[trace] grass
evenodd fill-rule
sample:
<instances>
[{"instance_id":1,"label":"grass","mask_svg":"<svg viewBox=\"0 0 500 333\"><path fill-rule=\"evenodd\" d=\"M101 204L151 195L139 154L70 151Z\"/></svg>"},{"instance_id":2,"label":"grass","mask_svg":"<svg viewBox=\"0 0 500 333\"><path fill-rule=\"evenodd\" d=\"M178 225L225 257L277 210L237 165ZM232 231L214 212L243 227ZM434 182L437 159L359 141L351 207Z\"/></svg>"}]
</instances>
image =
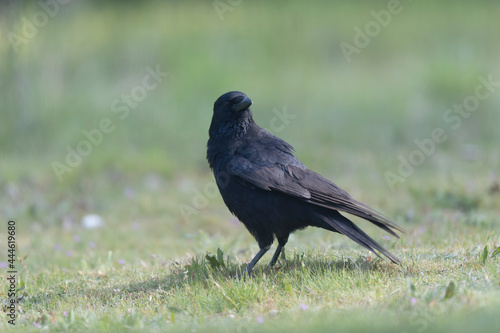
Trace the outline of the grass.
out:
<instances>
[{"instance_id":1,"label":"grass","mask_svg":"<svg viewBox=\"0 0 500 333\"><path fill-rule=\"evenodd\" d=\"M283 331L295 325L325 328L328 324L361 329L370 325L373 319L381 329L415 331L461 313L498 307L498 282L494 282L499 276L498 260L488 257L484 262L479 249L466 245L439 250L425 251L408 248L400 256L403 260L403 266L394 266L368 256L357 257L350 251L306 252L293 252L274 269L260 267L253 277L241 276L244 265L225 255L223 261L210 261L202 257L195 257L183 263L168 263L153 257L135 265L117 265L112 254L108 254L108 258L91 264L83 259L78 270L73 272L47 271L38 275L35 283L38 293L23 301L19 307L37 315L29 319L55 330L79 330L86 327L105 330L138 329L162 330L189 329L233 331L236 326L240 329L270 330L276 327ZM499 320L492 317L492 321L484 324L483 329L493 329ZM344 320L362 314L362 318L350 324ZM389 321L381 320L379 310ZM482 310L481 317L488 314Z\"/></svg>"},{"instance_id":2,"label":"grass","mask_svg":"<svg viewBox=\"0 0 500 333\"><path fill-rule=\"evenodd\" d=\"M307 6L300 2L243 2L221 20L210 2L149 2L138 6L77 2L66 5L17 54L5 38L7 32L23 30L20 15L31 17L39 8L36 3L11 8L19 15L0 14L0 89L1 217L16 220L18 285L19 313L15 327L0 319L0 331L7 328L25 331L273 331L363 331L386 332L497 331L500 289L500 214L498 130L500 98L496 92L455 130L442 119L446 110L475 92L479 76L499 78L499 44L491 43L500 27L494 1L404 3L404 10L347 65L338 43L353 41L354 28L371 20L370 11L386 9L387 3L325 2ZM265 266L272 256L266 254L250 279L240 273L259 249L247 231L227 210L216 190L204 157L212 104L219 95L234 88L244 91L254 100L254 117L263 127L270 127L278 111L294 115L274 132L295 146L299 158L312 169L333 180L358 199L378 209L407 230L398 241L362 221L355 221L403 262L398 266L379 259L344 237L313 228L292 234L283 258L273 270ZM414 141L429 138L436 127L442 127L450 138L391 191L384 176L387 171L397 172L400 157L407 158L417 147ZM110 118L116 127L59 181L51 166L54 161L65 163L67 145L75 149L85 137L82 131L97 128L102 118ZM110 104L142 83L149 67L159 67L170 75L122 120ZM87 230L80 221L88 214L99 214L105 222L101 228ZM6 249L6 229L0 230L0 248ZM7 302L7 284L1 283L0 298Z\"/></svg>"}]
</instances>

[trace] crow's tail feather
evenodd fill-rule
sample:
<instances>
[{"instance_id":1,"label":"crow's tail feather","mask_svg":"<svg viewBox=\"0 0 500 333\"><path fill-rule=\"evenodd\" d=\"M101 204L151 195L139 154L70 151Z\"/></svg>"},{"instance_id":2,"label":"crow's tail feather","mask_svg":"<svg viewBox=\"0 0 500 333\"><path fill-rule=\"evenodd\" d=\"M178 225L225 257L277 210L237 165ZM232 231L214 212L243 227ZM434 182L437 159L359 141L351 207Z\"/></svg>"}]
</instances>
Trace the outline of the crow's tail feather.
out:
<instances>
[{"instance_id":1,"label":"crow's tail feather","mask_svg":"<svg viewBox=\"0 0 500 333\"><path fill-rule=\"evenodd\" d=\"M379 257L381 257L379 253L384 255L394 263L399 264L399 260L391 253L380 245L357 226L351 221L347 218L342 215L338 212L335 213L323 218L325 222L333 228L338 232L346 236L360 245L371 251Z\"/></svg>"}]
</instances>

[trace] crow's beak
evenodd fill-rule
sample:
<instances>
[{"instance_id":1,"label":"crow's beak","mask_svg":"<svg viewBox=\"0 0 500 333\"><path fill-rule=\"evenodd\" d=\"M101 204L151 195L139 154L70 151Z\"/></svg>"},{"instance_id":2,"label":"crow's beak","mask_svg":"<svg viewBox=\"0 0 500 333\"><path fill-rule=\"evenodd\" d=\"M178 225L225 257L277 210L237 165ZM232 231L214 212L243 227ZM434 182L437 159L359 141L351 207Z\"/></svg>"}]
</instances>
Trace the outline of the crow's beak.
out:
<instances>
[{"instance_id":1,"label":"crow's beak","mask_svg":"<svg viewBox=\"0 0 500 333\"><path fill-rule=\"evenodd\" d=\"M247 97L243 97L245 98L240 102L237 104L236 104L233 106L234 110L238 111L242 111L247 109L253 103L251 99Z\"/></svg>"}]
</instances>

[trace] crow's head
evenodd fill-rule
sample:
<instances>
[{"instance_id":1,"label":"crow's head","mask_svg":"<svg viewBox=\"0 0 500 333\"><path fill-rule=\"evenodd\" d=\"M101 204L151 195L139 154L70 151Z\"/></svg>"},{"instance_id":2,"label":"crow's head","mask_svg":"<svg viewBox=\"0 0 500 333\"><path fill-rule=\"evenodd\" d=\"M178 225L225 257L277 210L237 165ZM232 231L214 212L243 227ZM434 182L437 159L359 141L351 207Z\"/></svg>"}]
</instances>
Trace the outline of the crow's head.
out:
<instances>
[{"instance_id":1,"label":"crow's head","mask_svg":"<svg viewBox=\"0 0 500 333\"><path fill-rule=\"evenodd\" d=\"M211 136L240 136L245 132L252 120L252 114L250 108L249 108L253 101L243 93L238 91L231 91L220 96L214 104L214 111L212 121L209 132Z\"/></svg>"},{"instance_id":2,"label":"crow's head","mask_svg":"<svg viewBox=\"0 0 500 333\"><path fill-rule=\"evenodd\" d=\"M227 118L237 118L241 117L244 112L247 111L252 103L251 99L247 97L247 95L241 92L237 91L232 91L222 95L218 98L214 104L214 117Z\"/></svg>"}]
</instances>

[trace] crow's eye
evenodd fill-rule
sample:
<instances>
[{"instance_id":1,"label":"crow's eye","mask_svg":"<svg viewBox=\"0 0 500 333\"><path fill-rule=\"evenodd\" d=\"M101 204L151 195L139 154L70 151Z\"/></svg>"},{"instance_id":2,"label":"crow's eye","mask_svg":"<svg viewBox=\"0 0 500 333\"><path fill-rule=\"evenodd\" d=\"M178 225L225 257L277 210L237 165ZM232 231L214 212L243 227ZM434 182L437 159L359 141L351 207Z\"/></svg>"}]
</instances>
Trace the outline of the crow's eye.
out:
<instances>
[{"instance_id":1,"label":"crow's eye","mask_svg":"<svg viewBox=\"0 0 500 333\"><path fill-rule=\"evenodd\" d=\"M225 107L226 106L229 105L229 102L224 102Z\"/></svg>"}]
</instances>

